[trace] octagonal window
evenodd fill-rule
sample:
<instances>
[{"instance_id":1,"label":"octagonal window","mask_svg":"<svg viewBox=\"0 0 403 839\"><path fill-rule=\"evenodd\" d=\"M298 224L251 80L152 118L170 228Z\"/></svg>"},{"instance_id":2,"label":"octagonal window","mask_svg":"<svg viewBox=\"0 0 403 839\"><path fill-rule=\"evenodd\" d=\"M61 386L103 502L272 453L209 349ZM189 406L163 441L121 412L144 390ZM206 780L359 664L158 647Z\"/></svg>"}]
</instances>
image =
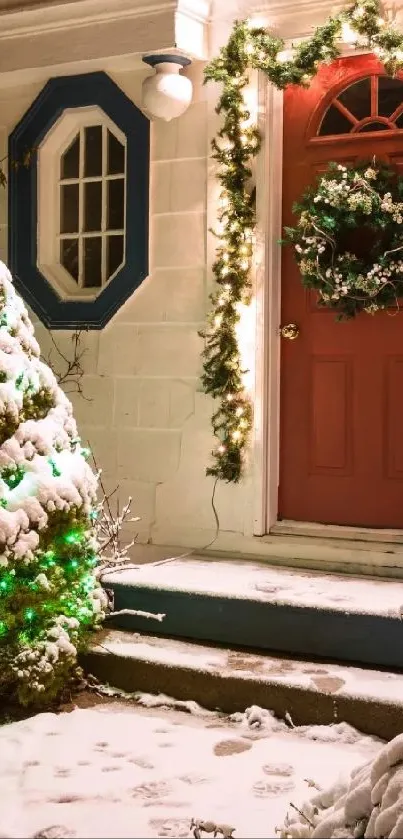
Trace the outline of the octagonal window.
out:
<instances>
[{"instance_id":1,"label":"octagonal window","mask_svg":"<svg viewBox=\"0 0 403 839\"><path fill-rule=\"evenodd\" d=\"M31 167L11 167L9 174L10 215L9 232L9 263L18 289L26 301L50 328L102 328L148 275L149 213L149 121L137 107L104 72L50 79L9 137L9 160L23 159L27 149L33 152Z\"/></svg>"},{"instance_id":2,"label":"octagonal window","mask_svg":"<svg viewBox=\"0 0 403 839\"><path fill-rule=\"evenodd\" d=\"M99 108L66 110L40 146L38 156L38 173L39 177L38 204L39 233L38 242L38 266L45 276L65 299L94 299L116 275L125 263L126 227L126 138ZM52 208L52 198L56 204Z\"/></svg>"}]
</instances>

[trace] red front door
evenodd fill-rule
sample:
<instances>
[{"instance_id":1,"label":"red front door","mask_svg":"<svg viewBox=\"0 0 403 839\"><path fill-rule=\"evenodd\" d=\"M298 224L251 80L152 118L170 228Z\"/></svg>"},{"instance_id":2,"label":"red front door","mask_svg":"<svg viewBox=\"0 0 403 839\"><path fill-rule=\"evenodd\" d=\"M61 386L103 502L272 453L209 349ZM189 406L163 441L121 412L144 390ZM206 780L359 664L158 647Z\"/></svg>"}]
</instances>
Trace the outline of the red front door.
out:
<instances>
[{"instance_id":1,"label":"red front door","mask_svg":"<svg viewBox=\"0 0 403 839\"><path fill-rule=\"evenodd\" d=\"M281 415L279 517L285 519L373 527L403 528L403 309L369 315L364 313L348 323L336 322L334 313L317 306L314 294L303 289L291 246L283 249L282 290L282 325L295 322L299 328L298 339L291 341L281 338ZM354 165L356 161L375 157L390 161L403 171L403 82L383 76L381 67L373 57L362 56L351 59L342 59L322 69L308 90L291 88L285 92L284 117L284 137L283 224L293 224L292 205L330 160Z\"/></svg>"}]
</instances>

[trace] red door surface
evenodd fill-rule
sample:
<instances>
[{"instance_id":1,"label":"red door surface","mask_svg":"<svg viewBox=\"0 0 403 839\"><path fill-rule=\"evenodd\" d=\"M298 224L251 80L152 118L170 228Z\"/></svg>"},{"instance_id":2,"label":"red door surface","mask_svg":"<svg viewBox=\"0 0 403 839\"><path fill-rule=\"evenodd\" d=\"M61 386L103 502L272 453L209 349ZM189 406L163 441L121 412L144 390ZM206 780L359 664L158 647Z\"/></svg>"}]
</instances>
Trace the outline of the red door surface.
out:
<instances>
[{"instance_id":1,"label":"red door surface","mask_svg":"<svg viewBox=\"0 0 403 839\"><path fill-rule=\"evenodd\" d=\"M336 322L335 313L318 307L314 294L303 289L291 246L283 249L282 288L282 325L297 323L300 333L296 340L281 339L281 412L279 518L293 520L373 527L403 527L403 308L370 316L364 312L350 322ZM294 224L292 205L330 160L348 165L375 156L387 160L403 171L403 81L386 77L376 59L369 55L342 60L322 69L308 90L290 88L285 93L284 132L283 224Z\"/></svg>"}]
</instances>

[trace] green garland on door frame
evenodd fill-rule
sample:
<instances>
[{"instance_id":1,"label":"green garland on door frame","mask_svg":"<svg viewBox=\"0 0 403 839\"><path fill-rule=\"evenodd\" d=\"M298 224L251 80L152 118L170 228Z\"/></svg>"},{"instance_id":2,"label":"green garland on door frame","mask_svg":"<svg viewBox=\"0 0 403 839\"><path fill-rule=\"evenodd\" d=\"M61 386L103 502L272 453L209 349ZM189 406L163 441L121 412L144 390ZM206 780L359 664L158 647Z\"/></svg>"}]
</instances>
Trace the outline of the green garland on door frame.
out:
<instances>
[{"instance_id":1,"label":"green garland on door frame","mask_svg":"<svg viewBox=\"0 0 403 839\"><path fill-rule=\"evenodd\" d=\"M316 29L312 37L293 47L293 56L289 58L284 41L262 28L252 28L247 21L236 22L228 42L205 70L205 82L214 81L223 84L223 89L215 111L223 116L223 124L212 144L212 156L218 163L218 179L222 187L218 220L221 228L214 232L219 241L213 271L218 288L210 297L212 304L205 331L200 334L204 339L202 383L205 391L220 402L211 420L217 444L213 452L214 464L207 469L207 474L228 482L238 482L242 476L245 450L252 425L252 406L243 384L243 370L237 335L240 306L251 303L251 273L255 219L254 197L247 188L251 176L250 163L259 150L260 142L258 130L250 121L250 115L245 104L243 92L249 81L248 72L252 68L263 71L275 87L283 89L292 84L307 87L322 63L329 63L341 54L339 44L346 39L376 54L388 74L394 75L403 68L403 35L382 16L382 8L379 0L359 0Z\"/></svg>"}]
</instances>

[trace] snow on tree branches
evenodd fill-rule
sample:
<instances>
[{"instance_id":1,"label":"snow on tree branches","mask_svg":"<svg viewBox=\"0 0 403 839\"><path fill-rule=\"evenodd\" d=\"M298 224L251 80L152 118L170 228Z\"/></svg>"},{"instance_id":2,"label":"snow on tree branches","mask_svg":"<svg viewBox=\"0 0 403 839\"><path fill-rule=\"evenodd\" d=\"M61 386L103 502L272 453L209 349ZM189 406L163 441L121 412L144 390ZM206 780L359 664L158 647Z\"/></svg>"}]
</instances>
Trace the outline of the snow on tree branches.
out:
<instances>
[{"instance_id":1,"label":"snow on tree branches","mask_svg":"<svg viewBox=\"0 0 403 839\"><path fill-rule=\"evenodd\" d=\"M0 262L0 693L26 704L50 700L59 693L76 660L77 652L84 646L90 630L101 622L106 606L106 597L95 575L99 548L94 533L97 479L86 460L89 452L82 447L70 404L49 367L40 360L40 352L25 306L13 287L11 275L4 264Z\"/></svg>"}]
</instances>

